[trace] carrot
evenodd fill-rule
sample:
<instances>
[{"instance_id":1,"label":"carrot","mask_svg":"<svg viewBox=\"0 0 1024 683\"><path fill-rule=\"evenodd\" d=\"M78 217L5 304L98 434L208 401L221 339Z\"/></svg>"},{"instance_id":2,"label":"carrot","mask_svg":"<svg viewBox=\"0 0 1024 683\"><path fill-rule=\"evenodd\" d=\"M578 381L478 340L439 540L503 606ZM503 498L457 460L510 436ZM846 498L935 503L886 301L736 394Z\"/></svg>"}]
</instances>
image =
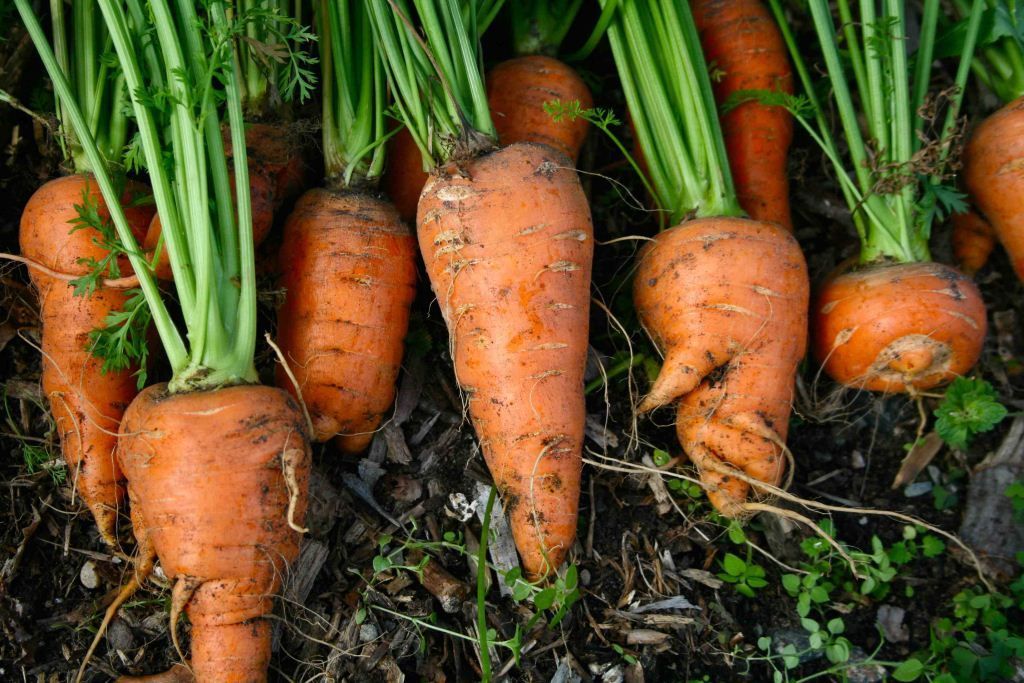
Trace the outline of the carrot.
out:
<instances>
[{"instance_id":1,"label":"carrot","mask_svg":"<svg viewBox=\"0 0 1024 683\"><path fill-rule=\"evenodd\" d=\"M1024 279L1024 223L1019 198L1024 190L1024 141L1024 96L1005 106L980 124L973 133L964 151L963 179L974 205L992 227L1008 254L1018 278Z\"/></svg>"},{"instance_id":2,"label":"carrot","mask_svg":"<svg viewBox=\"0 0 1024 683\"><path fill-rule=\"evenodd\" d=\"M969 210L963 213L954 213L951 217L952 228L951 239L954 258L960 270L971 276L985 266L996 243L996 236L991 225L973 210Z\"/></svg>"},{"instance_id":3,"label":"carrot","mask_svg":"<svg viewBox=\"0 0 1024 683\"><path fill-rule=\"evenodd\" d=\"M124 410L138 392L132 369L103 372L104 361L91 353L90 332L105 325L108 315L125 307L127 291L99 286L92 294L77 295L73 284L33 269L29 275L39 294L42 329L42 387L53 414L64 458L70 469L73 486L93 514L103 541L116 546L116 521L124 497L123 478L115 459L116 432ZM88 258L100 263L108 254L99 231L90 226L71 231L86 197L96 204L100 218L107 218L106 208L95 184L88 175L73 175L49 181L33 194L21 216L20 245L22 255L62 274L86 276L92 268L81 261ZM147 194L145 186L131 182L125 189L122 203L131 226L140 234L153 211L152 206L133 206L137 197Z\"/></svg>"},{"instance_id":4,"label":"carrot","mask_svg":"<svg viewBox=\"0 0 1024 683\"><path fill-rule=\"evenodd\" d=\"M391 199L399 213L401 220L407 223L415 222L419 198L428 175L423 166L423 157L415 141L404 125L387 143L387 162L380 186Z\"/></svg>"},{"instance_id":5,"label":"carrot","mask_svg":"<svg viewBox=\"0 0 1024 683\"><path fill-rule=\"evenodd\" d=\"M715 97L720 107L746 91L769 91L793 94L793 79L784 41L767 7L759 0L691 0L691 7L707 62L718 78L713 80ZM782 106L765 104L753 97L740 102L721 115L721 125L737 195L741 206L752 219L775 222L792 231L789 199L787 157L793 134L793 116Z\"/></svg>"},{"instance_id":6,"label":"carrot","mask_svg":"<svg viewBox=\"0 0 1024 683\"><path fill-rule=\"evenodd\" d=\"M539 144L518 143L469 162L466 175L441 172L431 175L420 201L418 231L421 252L450 333L456 375L464 391L483 454L504 501L526 572L535 576L561 565L575 536L580 481L584 415L582 386L586 355L593 235L589 209L576 174L566 167L564 157Z\"/></svg>"},{"instance_id":7,"label":"carrot","mask_svg":"<svg viewBox=\"0 0 1024 683\"><path fill-rule=\"evenodd\" d=\"M325 441L337 435L337 443L344 452L357 453L365 449L395 396L395 384L402 359L403 342L415 293L415 244L412 236L391 205L365 192L311 190L300 198L286 224L281 254L282 286L286 291L285 301L278 313L278 343L296 378L312 420L314 441ZM292 380L279 367L277 385L291 390Z\"/></svg>"},{"instance_id":8,"label":"carrot","mask_svg":"<svg viewBox=\"0 0 1024 683\"><path fill-rule=\"evenodd\" d=\"M28 271L39 296L42 331L42 386L51 408L64 457L70 469L73 487L93 514L103 541L116 546L117 512L123 501L123 477L115 461L116 431L124 409L137 392L132 358L109 358L99 330L106 328L112 315L125 309L132 297L126 289L107 286L132 270L115 235L109 230L110 213L93 175L119 160L129 135L129 123L124 108L125 90L103 58L104 46L109 40L105 27L91 17L96 7L86 0L51 5L51 34L58 60L71 80L69 84L92 115L84 131L72 131L68 112L59 100L55 111L61 126L60 148L66 164L75 174L50 181L36 191L22 212L19 238L22 257L37 265ZM125 216L128 230L139 236L154 213L153 207L136 201L149 194L145 185L127 180L116 193L107 194ZM79 139L83 133L93 139L98 154L89 159Z\"/></svg>"},{"instance_id":9,"label":"carrot","mask_svg":"<svg viewBox=\"0 0 1024 683\"><path fill-rule=\"evenodd\" d=\"M791 233L774 223L744 219L731 176L707 70L688 4L662 0L649 3L622 3L608 26L608 35L631 116L631 121L656 202L677 225L662 231L640 251L632 298L641 324L665 358L657 378L637 409L640 413L675 403L677 438L696 468L713 506L726 517L745 517L750 486L737 473L771 485L779 484L785 468L785 445L797 368L805 348L809 286L803 255ZM657 58L670 48L678 58L670 61Z\"/></svg>"},{"instance_id":10,"label":"carrot","mask_svg":"<svg viewBox=\"0 0 1024 683\"><path fill-rule=\"evenodd\" d=\"M797 367L805 352L809 287L803 256L795 240L775 224L732 218L705 218L687 222L662 232L640 252L633 297L642 324L666 357L654 385L639 407L641 413L677 401L676 428L681 445L697 466L714 507L728 517L740 517L750 485L723 472L719 462L740 469L753 478L775 485L780 482L785 463L783 455Z\"/></svg>"},{"instance_id":11,"label":"carrot","mask_svg":"<svg viewBox=\"0 0 1024 683\"><path fill-rule=\"evenodd\" d=\"M847 385L872 391L901 392L925 390L948 382L968 372L976 363L981 353L987 325L985 307L979 291L971 279L950 267L931 262L900 264L878 264L852 270L839 269L823 284L813 307L813 343L816 356L831 377Z\"/></svg>"},{"instance_id":12,"label":"carrot","mask_svg":"<svg viewBox=\"0 0 1024 683\"><path fill-rule=\"evenodd\" d=\"M276 202L275 198L274 181L268 173L250 167L249 181L252 210L253 243L258 246L266 239L273 225ZM157 278L164 281L171 281L173 278L166 244L162 244L160 255L156 260L152 256L160 242L162 228L159 214L154 214L144 235L142 246L149 256L150 263L154 263L154 272ZM235 191L235 176L232 172L229 175L232 192Z\"/></svg>"},{"instance_id":13,"label":"carrot","mask_svg":"<svg viewBox=\"0 0 1024 683\"><path fill-rule=\"evenodd\" d=\"M324 85L322 139L327 189L312 189L301 197L287 221L280 259L285 301L278 313L278 341L288 367L278 367L277 385L295 393L297 383L313 424L313 439L320 442L334 438L342 451L355 454L365 449L393 400L416 283L415 241L391 204L370 191L380 178L385 148L380 143L387 135L383 104L386 92L386 81L373 75L382 69L367 10L361 3L345 4L321 0L316 5L317 29L322 50L321 74Z\"/></svg>"},{"instance_id":14,"label":"carrot","mask_svg":"<svg viewBox=\"0 0 1024 683\"><path fill-rule=\"evenodd\" d=\"M527 55L504 61L489 71L486 78L488 101L500 142L504 146L517 142L534 142L550 145L576 162L589 127L588 121L582 117L565 117L556 122L544 107L545 102L558 101L563 103L578 102L582 110L593 107L592 96L586 84L572 68L555 58L542 55Z\"/></svg>"},{"instance_id":15,"label":"carrot","mask_svg":"<svg viewBox=\"0 0 1024 683\"><path fill-rule=\"evenodd\" d=\"M940 182L946 170L957 115L985 3L974 2L956 75L955 96L951 96L937 140L930 140L919 113L930 88L938 12L925 13L918 35L908 33L907 9L903 3L888 4L875 21L856 26L840 14L846 60L841 57L835 22L826 0L811 0L810 9L846 143L843 150L835 143L807 67L787 27L783 29L816 121L815 136L834 165L862 245L857 263L840 265L822 285L813 308L813 347L825 372L835 380L854 389L914 393L943 384L968 371L979 358L986 331L985 307L978 290L968 277L950 267L931 262L928 239L936 211L925 210L925 193ZM923 155L932 156L928 170L894 185L888 168L908 168ZM919 43L915 68L907 64L906 43ZM771 1L777 17L783 15L778 0ZM884 32L876 31L879 25L890 27Z\"/></svg>"},{"instance_id":16,"label":"carrot","mask_svg":"<svg viewBox=\"0 0 1024 683\"><path fill-rule=\"evenodd\" d=\"M562 565L576 536L585 413L583 374L586 363L593 229L587 200L569 158L551 146L519 142L495 151L496 136L478 64L478 29L472 12L465 18L458 0L431 0L416 6L442 19L424 24L425 45L387 0L369 2L381 52L403 121L432 170L420 198L417 216L417 237L431 285L447 325L454 368L485 459L504 504L526 576L547 577ZM431 70L427 50L437 58L441 73ZM427 109L440 116L425 116L421 93L428 92ZM416 54L416 59L402 60L402 54Z\"/></svg>"},{"instance_id":17,"label":"carrot","mask_svg":"<svg viewBox=\"0 0 1024 683\"><path fill-rule=\"evenodd\" d=\"M292 492L307 489L310 459L303 416L295 402L281 389L251 385L185 393L169 393L166 384L147 387L131 404L122 423L118 459L128 479L128 491L141 544L152 544L171 583L171 635L183 610L191 623L191 665L197 681L225 683L265 680L270 654L272 600L290 563L297 557L300 538L294 527L305 517L304 497L294 498Z\"/></svg>"},{"instance_id":18,"label":"carrot","mask_svg":"<svg viewBox=\"0 0 1024 683\"><path fill-rule=\"evenodd\" d=\"M247 157L250 161L250 179L263 174L268 177L269 183L267 188L259 187L254 189L254 195L267 191L272 195L275 210L285 203L296 198L306 186L309 167L305 157L302 137L291 131L287 125L255 122L247 123L245 136L247 151ZM232 154L229 131L223 130L225 153L230 160Z\"/></svg>"},{"instance_id":19,"label":"carrot","mask_svg":"<svg viewBox=\"0 0 1024 683\"><path fill-rule=\"evenodd\" d=\"M265 681L270 655L269 614L284 571L297 555L308 492L310 453L305 419L294 400L280 389L259 386L255 363L257 293L248 166L245 149L238 52L246 33L224 0L202 3L146 3L157 31L139 31L130 8L111 0L100 0L99 4L133 110L172 269L180 316L172 317L153 273L148 268L78 102L31 9L30 0L14 0L75 134L88 158L140 288L171 371L170 382L146 389L130 403L120 427L117 459L125 475L143 570L155 553L174 586L171 597L172 635L177 646L176 623L184 610L192 623L191 665L198 683L235 683ZM231 193L216 107L178 106L207 99L223 102L234 148L235 191ZM145 85L174 74L162 82L170 107L152 100ZM223 210L234 201L237 211Z\"/></svg>"},{"instance_id":20,"label":"carrot","mask_svg":"<svg viewBox=\"0 0 1024 683\"><path fill-rule=\"evenodd\" d=\"M582 4L579 0L521 0L510 4L510 19L516 56L493 67L486 75L487 99L500 144L509 145L518 142L534 142L550 145L577 163L589 126L587 118L578 116L563 116L557 121L544 109L547 102L557 102L567 105L576 101L581 111L593 107L593 98L587 85L573 68L554 57Z\"/></svg>"}]
</instances>

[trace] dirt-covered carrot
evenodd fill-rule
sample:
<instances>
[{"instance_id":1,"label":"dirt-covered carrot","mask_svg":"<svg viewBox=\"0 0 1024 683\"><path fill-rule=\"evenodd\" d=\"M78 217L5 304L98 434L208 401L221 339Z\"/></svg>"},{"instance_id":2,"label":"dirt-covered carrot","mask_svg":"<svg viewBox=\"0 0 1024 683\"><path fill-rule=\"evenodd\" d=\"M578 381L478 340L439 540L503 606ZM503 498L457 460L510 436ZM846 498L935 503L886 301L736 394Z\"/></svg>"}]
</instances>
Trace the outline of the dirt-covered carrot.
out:
<instances>
[{"instance_id":1,"label":"dirt-covered carrot","mask_svg":"<svg viewBox=\"0 0 1024 683\"><path fill-rule=\"evenodd\" d=\"M130 98L170 260L185 333L174 322L131 230L80 107L31 10L29 0L15 1L53 82L55 90L88 159L146 301L172 372L169 383L148 388L129 406L120 433L117 458L126 475L134 528L145 567L154 552L171 584L172 625L186 612L192 624L191 667L198 683L264 682L269 661L270 630L267 618L288 565L297 556L307 491L310 457L305 419L295 401L283 390L258 386L253 360L256 340L256 283L247 161L244 152L244 130L236 53L238 29L251 18L244 12L233 12L220 0L200 5L153 0L125 5L115 0L98 0ZM189 103L216 95L224 104L234 144L235 193L230 193L226 158L222 152L217 107L194 109ZM130 31L130 15L137 10L152 18L156 32ZM152 87L167 89L167 108L146 95Z\"/></svg>"},{"instance_id":2,"label":"dirt-covered carrot","mask_svg":"<svg viewBox=\"0 0 1024 683\"><path fill-rule=\"evenodd\" d=\"M1018 278L1024 280L1024 211L1021 199L1024 186L1024 97L1015 100L987 118L973 132L965 150L963 178L973 203L992 227L1009 256Z\"/></svg>"},{"instance_id":3,"label":"dirt-covered carrot","mask_svg":"<svg viewBox=\"0 0 1024 683\"><path fill-rule=\"evenodd\" d=\"M942 179L960 100L980 22L983 0L975 0L956 79L956 86L939 131L926 131L924 119L917 114L928 96L939 8L937 0L926 3L918 35L909 35L905 3L887 2L878 14L873 0L859 2L862 22L850 22L848 4L840 3L840 20L849 58L848 68L840 56L835 23L826 0L811 0L810 9L846 142L845 155L833 140L804 62L788 29L785 34L818 124L804 121L833 163L862 244L859 260L853 267L842 266L822 286L812 308L814 350L825 371L836 380L851 387L891 392L915 392L940 385L969 370L979 357L986 331L985 309L979 291L969 279L951 267L930 262L928 239L932 218L946 208L939 203L943 195L933 189ZM913 161L931 153L930 166L918 171ZM910 68L907 44L918 44L915 66ZM853 74L860 109L855 106L846 68ZM771 0L777 16L782 17L778 0Z\"/></svg>"},{"instance_id":4,"label":"dirt-covered carrot","mask_svg":"<svg viewBox=\"0 0 1024 683\"><path fill-rule=\"evenodd\" d=\"M951 242L955 261L961 271L972 276L986 264L996 244L996 235L991 225L975 211L970 209L965 212L954 213L950 218L952 227Z\"/></svg>"},{"instance_id":5,"label":"dirt-covered carrot","mask_svg":"<svg viewBox=\"0 0 1024 683\"><path fill-rule=\"evenodd\" d=\"M323 91L323 143L327 188L310 190L299 199L286 224L280 260L285 300L278 313L278 342L295 381L283 366L278 369L277 386L294 391L296 381L313 423L315 441L335 439L344 452L363 451L393 400L416 282L415 240L392 206L373 191L384 161L385 118L383 109L386 83L365 5L319 1L317 9L317 27L320 39Z\"/></svg>"},{"instance_id":6,"label":"dirt-covered carrot","mask_svg":"<svg viewBox=\"0 0 1024 683\"><path fill-rule=\"evenodd\" d=\"M741 206L752 219L777 223L791 230L787 161L789 148L793 135L793 117L785 107L764 102L764 92L793 93L793 79L785 44L768 7L760 0L691 0L691 6L706 60L714 74L713 87L718 106L728 108L721 115L721 125L737 195Z\"/></svg>"},{"instance_id":7,"label":"dirt-covered carrot","mask_svg":"<svg viewBox=\"0 0 1024 683\"><path fill-rule=\"evenodd\" d=\"M486 75L488 102L500 144L507 145L517 142L534 142L551 145L576 162L590 125L585 117L561 117L556 121L545 108L545 103L555 101L567 104L578 101L581 110L593 107L593 98L587 85L573 68L554 57L582 4L582 0L522 0L509 3L514 44L517 56L495 66Z\"/></svg>"},{"instance_id":8,"label":"dirt-covered carrot","mask_svg":"<svg viewBox=\"0 0 1024 683\"><path fill-rule=\"evenodd\" d=\"M426 41L442 68L434 73L421 45L392 6L410 18L407 2L371 1L378 39L398 108L410 132L433 168L419 203L417 234L431 284L448 327L455 370L486 461L511 518L511 527L527 574L536 577L555 571L565 558L575 537L580 485L584 413L583 376L586 354L593 237L589 207L568 157L549 146L519 142L494 152L496 138L478 65L475 13L462 17L457 0L418 2L419 18L433 14L444 18L441 24L423 21ZM413 68L398 56L404 53L420 54ZM442 144L443 139L459 141L455 147Z\"/></svg>"},{"instance_id":9,"label":"dirt-covered carrot","mask_svg":"<svg viewBox=\"0 0 1024 683\"><path fill-rule=\"evenodd\" d=\"M709 78L688 4L659 0L649 3L622 1L607 31L657 205L679 224L657 234L641 253L633 288L634 303L642 325L665 357L659 375L638 410L646 411L675 403L677 433L684 450L698 468L712 504L726 516L742 517L750 486L735 474L778 485L785 469L785 444L797 367L805 346L809 289L806 267L799 246L787 231L774 223L744 219L732 182Z\"/></svg>"},{"instance_id":10,"label":"dirt-covered carrot","mask_svg":"<svg viewBox=\"0 0 1024 683\"><path fill-rule=\"evenodd\" d=\"M105 327L109 318L128 307L132 292L103 285L103 279L124 275L129 268L110 229L107 208L91 175L92 166L78 143L62 108L57 108L63 131L62 148L75 174L50 181L36 191L23 211L20 228L21 256L75 280L62 279L34 268L28 272L38 293L42 326L43 390L51 408L64 457L70 469L72 486L94 515L102 539L115 546L117 514L124 497L123 477L115 459L116 432L125 408L138 392L131 364L106 361L96 346L95 331ZM103 22L96 17L90 2L76 0L67 8L56 2L52 11L53 34L58 59L72 78L75 91L92 116L89 121L91 134L98 140L104 165L120 161L128 129L123 109L125 96L123 76L101 59L107 37ZM141 183L125 182L120 200L133 232L140 236L153 213L152 205L141 202L149 193Z\"/></svg>"}]
</instances>

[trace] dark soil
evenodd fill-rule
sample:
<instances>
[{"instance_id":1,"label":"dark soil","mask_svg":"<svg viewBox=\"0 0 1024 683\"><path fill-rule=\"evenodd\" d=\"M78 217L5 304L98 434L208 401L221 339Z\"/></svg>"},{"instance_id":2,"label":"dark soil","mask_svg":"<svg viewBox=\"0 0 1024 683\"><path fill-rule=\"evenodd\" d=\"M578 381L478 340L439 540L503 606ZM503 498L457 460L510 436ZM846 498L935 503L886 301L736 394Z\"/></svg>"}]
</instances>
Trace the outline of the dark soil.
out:
<instances>
[{"instance_id":1,"label":"dark soil","mask_svg":"<svg viewBox=\"0 0 1024 683\"><path fill-rule=\"evenodd\" d=\"M308 547L293 572L280 617L272 680L477 680L475 571L465 555L453 550L429 549L457 594L450 613L408 570L374 571L382 535L439 543L448 531L473 547L481 531L478 517L462 521L455 498L476 499L476 485L489 480L455 387L444 327L423 277L395 419L362 461L343 458L329 447L318 448ZM648 382L639 362L631 395L626 374L588 395L590 461L585 469L578 541L569 560L579 569L582 598L555 629L538 626L522 635L523 653L518 666L503 647L493 651L492 668L517 681L575 680L598 681L772 680L770 668L746 661L759 637L801 630L794 602L780 586L781 567L759 555L769 584L750 600L716 579L724 552L744 555L705 501L674 492L675 505L660 504L655 494L668 478L624 472L658 449L680 456L668 410L640 420L633 442L632 401ZM0 454L0 681L71 681L101 618L105 602L126 577L133 548L127 516L120 525L124 555L109 553L67 479L41 392L36 303L22 267L0 268ZM940 511L926 484L915 498L890 487L901 460L918 429L918 407L908 398L841 392L806 362L789 440L796 464L792 493L812 500L904 512L954 532L960 523L969 475L951 481L952 472L968 472L1006 435L1009 419L962 453L943 448L917 482L933 482L959 494L959 503ZM908 640L883 645L878 657L895 662L928 645L930 623L951 612L951 596L979 579L960 553L907 564L885 600L847 601L846 638L867 653L880 644L876 613L883 604L905 608ZM796 230L816 280L855 250L856 241L829 169L811 141L798 136L792 157ZM106 681L120 674L157 673L179 659L167 634L168 583L160 575L121 611L88 667L85 681ZM18 217L32 190L57 171L55 148L44 127L0 103L0 251L17 252ZM990 310L992 331L977 373L991 382L1012 411L1022 408L1022 290L1004 254L998 251L977 278ZM629 353L657 358L637 324L630 304L630 275L637 241L598 247L593 293L618 320L593 307L591 379ZM654 217L637 208L644 195L605 137L594 131L581 161L599 240L652 233ZM36 109L45 110L47 82L15 29L0 42L0 86ZM837 538L866 550L875 534L887 545L900 540L904 524L886 518L834 513ZM806 529L796 527L778 537L767 533L776 523L761 515L746 530L751 541L786 563L798 562ZM589 59L584 70L600 105L625 111L607 50ZM530 610L493 590L487 596L488 624L505 640L530 619ZM638 611L638 607L679 596L693 608ZM937 260L949 261L947 227L933 236ZM266 279L262 324L273 322L273 281ZM971 92L969 114L976 118L990 108L991 100ZM409 617L470 637L470 641L433 632ZM806 676L827 667L821 659L799 669ZM262 350L262 368L272 368L272 356ZM417 557L408 550L399 558L414 565ZM635 331L627 342L618 325Z\"/></svg>"}]
</instances>

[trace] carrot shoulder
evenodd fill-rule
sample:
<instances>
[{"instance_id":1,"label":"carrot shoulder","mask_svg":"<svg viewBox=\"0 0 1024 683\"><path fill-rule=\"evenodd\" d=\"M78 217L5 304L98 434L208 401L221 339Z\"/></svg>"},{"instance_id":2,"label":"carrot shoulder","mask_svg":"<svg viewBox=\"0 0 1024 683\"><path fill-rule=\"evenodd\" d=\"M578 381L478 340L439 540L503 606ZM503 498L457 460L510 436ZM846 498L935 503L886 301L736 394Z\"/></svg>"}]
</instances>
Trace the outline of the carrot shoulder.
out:
<instances>
[{"instance_id":1,"label":"carrot shoulder","mask_svg":"<svg viewBox=\"0 0 1024 683\"><path fill-rule=\"evenodd\" d=\"M431 176L421 198L418 216L420 246L433 289L449 329L456 374L488 465L503 498L526 572L534 576L550 573L562 563L575 537L581 472L585 409L582 387L586 356L593 236L590 211L578 179L566 157L543 145L519 143L462 164L466 172L446 168Z\"/></svg>"},{"instance_id":2,"label":"carrot shoulder","mask_svg":"<svg viewBox=\"0 0 1024 683\"><path fill-rule=\"evenodd\" d=\"M760 0L691 0L691 6L706 60L719 78L712 80L716 100L721 107L737 92L756 90L774 91L793 94L793 78L783 38L768 9ZM793 117L784 107L768 105L751 98L720 116L722 131L738 200L751 218L777 223L791 230L787 157L793 134Z\"/></svg>"}]
</instances>

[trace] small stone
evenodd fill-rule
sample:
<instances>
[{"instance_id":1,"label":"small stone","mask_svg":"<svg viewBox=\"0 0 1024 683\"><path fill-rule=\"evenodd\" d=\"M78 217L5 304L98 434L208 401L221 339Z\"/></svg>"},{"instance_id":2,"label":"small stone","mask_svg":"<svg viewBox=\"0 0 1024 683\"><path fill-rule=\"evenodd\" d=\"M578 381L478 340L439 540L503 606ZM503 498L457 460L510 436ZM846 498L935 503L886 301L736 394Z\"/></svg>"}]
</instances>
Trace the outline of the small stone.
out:
<instances>
[{"instance_id":1,"label":"small stone","mask_svg":"<svg viewBox=\"0 0 1024 683\"><path fill-rule=\"evenodd\" d=\"M379 631L376 626L370 623L363 623L359 628L359 641L365 643L376 640L379 635Z\"/></svg>"},{"instance_id":2,"label":"small stone","mask_svg":"<svg viewBox=\"0 0 1024 683\"><path fill-rule=\"evenodd\" d=\"M88 560L83 565L80 571L80 581L88 590L96 589L100 584L100 578L97 572L95 562L92 560Z\"/></svg>"},{"instance_id":3,"label":"small stone","mask_svg":"<svg viewBox=\"0 0 1024 683\"><path fill-rule=\"evenodd\" d=\"M109 625L106 636L109 644L111 648L119 651L126 652L132 649L134 644L134 638L131 628L121 619L115 619Z\"/></svg>"}]
</instances>

